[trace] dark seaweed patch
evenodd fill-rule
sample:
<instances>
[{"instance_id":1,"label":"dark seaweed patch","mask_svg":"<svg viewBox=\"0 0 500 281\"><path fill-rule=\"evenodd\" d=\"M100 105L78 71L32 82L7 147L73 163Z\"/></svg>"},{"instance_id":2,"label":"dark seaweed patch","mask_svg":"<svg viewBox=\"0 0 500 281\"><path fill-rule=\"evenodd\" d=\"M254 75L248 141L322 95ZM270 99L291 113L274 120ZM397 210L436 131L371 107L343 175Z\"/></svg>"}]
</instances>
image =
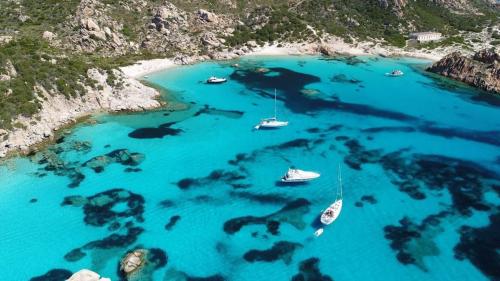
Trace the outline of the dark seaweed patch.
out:
<instances>
[{"instance_id":1,"label":"dark seaweed patch","mask_svg":"<svg viewBox=\"0 0 500 281\"><path fill-rule=\"evenodd\" d=\"M265 262L273 262L281 259L286 264L290 264L292 260L293 254L295 250L302 247L302 245L298 243L291 242L285 241L280 241L273 244L272 248L265 250L251 250L245 253L243 257L246 261L251 262L256 262L260 261Z\"/></svg>"},{"instance_id":2,"label":"dark seaweed patch","mask_svg":"<svg viewBox=\"0 0 500 281\"><path fill-rule=\"evenodd\" d=\"M128 136L132 138L141 139L162 138L166 136L176 136L183 132L183 131L184 130L180 129L171 128L172 125L176 124L176 122L171 122L163 124L162 124L156 128L140 128L130 132Z\"/></svg>"},{"instance_id":3,"label":"dark seaweed patch","mask_svg":"<svg viewBox=\"0 0 500 281\"><path fill-rule=\"evenodd\" d=\"M176 269L171 267L167 271L165 275L163 280L175 280L196 281L224 281L228 279L224 278L221 274L215 274L210 276L204 277L199 277L191 276L184 272L177 270Z\"/></svg>"},{"instance_id":4,"label":"dark seaweed patch","mask_svg":"<svg viewBox=\"0 0 500 281\"><path fill-rule=\"evenodd\" d=\"M205 105L203 109L198 110L193 116L199 116L203 114L214 115L222 116L236 119L241 118L244 114L244 112L235 110L224 110L213 108L212 109L209 105Z\"/></svg>"},{"instance_id":5,"label":"dark seaweed patch","mask_svg":"<svg viewBox=\"0 0 500 281\"><path fill-rule=\"evenodd\" d=\"M358 79L349 78L344 74L339 74L335 75L329 80L334 83L352 84L357 85L355 84L359 84L363 81L357 80Z\"/></svg>"},{"instance_id":6,"label":"dark seaweed patch","mask_svg":"<svg viewBox=\"0 0 500 281\"><path fill-rule=\"evenodd\" d=\"M228 234L233 234L239 231L243 227L249 225L253 225L257 224L266 225L271 221L275 221L281 223L288 223L292 225L298 229L304 229L306 225L302 218L305 214L309 212L309 208L310 202L305 199L301 198L293 201L284 206L281 210L266 216L261 217L249 216L234 218L229 220L225 222L223 227L224 231Z\"/></svg>"},{"instance_id":7,"label":"dark seaweed patch","mask_svg":"<svg viewBox=\"0 0 500 281\"><path fill-rule=\"evenodd\" d=\"M411 132L415 132L417 130L413 127L409 126L386 126L382 127L376 127L365 129L362 130L362 132L370 133L389 132L407 132L407 133Z\"/></svg>"},{"instance_id":8,"label":"dark seaweed patch","mask_svg":"<svg viewBox=\"0 0 500 281\"><path fill-rule=\"evenodd\" d=\"M364 195L361 197L361 201L366 202L370 204L376 204L377 202L377 200L374 195Z\"/></svg>"},{"instance_id":9,"label":"dark seaweed patch","mask_svg":"<svg viewBox=\"0 0 500 281\"><path fill-rule=\"evenodd\" d=\"M319 264L320 260L317 258L311 258L301 262L299 266L299 272L297 275L293 276L292 281L333 281L333 280L330 276L322 274L319 268Z\"/></svg>"},{"instance_id":10,"label":"dark seaweed patch","mask_svg":"<svg viewBox=\"0 0 500 281\"><path fill-rule=\"evenodd\" d=\"M31 278L30 281L58 281L70 279L68 278L71 277L72 273L71 271L64 269L52 269L43 275Z\"/></svg>"},{"instance_id":11,"label":"dark seaweed patch","mask_svg":"<svg viewBox=\"0 0 500 281\"><path fill-rule=\"evenodd\" d=\"M213 184L216 182L223 182L235 188L243 188L251 186L249 185L241 185L240 181L246 179L246 175L244 175L237 171L213 170L208 176L200 178L188 178L182 179L177 182L177 186L181 189L185 190L194 187L205 186Z\"/></svg>"},{"instance_id":12,"label":"dark seaweed patch","mask_svg":"<svg viewBox=\"0 0 500 281\"><path fill-rule=\"evenodd\" d=\"M229 196L233 197L250 200L251 201L253 201L264 204L281 204L285 203L290 202L289 198L280 194L275 193L269 194L257 194L249 192L241 192L231 191Z\"/></svg>"},{"instance_id":13,"label":"dark seaweed patch","mask_svg":"<svg viewBox=\"0 0 500 281\"><path fill-rule=\"evenodd\" d=\"M140 168L129 168L131 167L127 168L124 170L124 172L129 173L135 173L140 172L143 170Z\"/></svg>"},{"instance_id":14,"label":"dark seaweed patch","mask_svg":"<svg viewBox=\"0 0 500 281\"><path fill-rule=\"evenodd\" d=\"M79 248L77 248L67 253L64 257L65 260L69 262L75 262L81 259L87 255Z\"/></svg>"},{"instance_id":15,"label":"dark seaweed patch","mask_svg":"<svg viewBox=\"0 0 500 281\"><path fill-rule=\"evenodd\" d=\"M456 258L460 260L467 259L484 274L493 280L500 280L500 255L500 213L497 212L489 217L489 225L482 227L476 228L468 226L462 226L459 231L460 235L460 241L454 248Z\"/></svg>"},{"instance_id":16,"label":"dark seaweed patch","mask_svg":"<svg viewBox=\"0 0 500 281\"><path fill-rule=\"evenodd\" d=\"M165 225L165 229L168 231L172 229L175 225L181 218L179 215L176 215L172 216L169 220L169 222Z\"/></svg>"},{"instance_id":17,"label":"dark seaweed patch","mask_svg":"<svg viewBox=\"0 0 500 281\"><path fill-rule=\"evenodd\" d=\"M31 198L29 202L31 203L35 203L39 200L36 198L32 198L32 200Z\"/></svg>"}]
</instances>

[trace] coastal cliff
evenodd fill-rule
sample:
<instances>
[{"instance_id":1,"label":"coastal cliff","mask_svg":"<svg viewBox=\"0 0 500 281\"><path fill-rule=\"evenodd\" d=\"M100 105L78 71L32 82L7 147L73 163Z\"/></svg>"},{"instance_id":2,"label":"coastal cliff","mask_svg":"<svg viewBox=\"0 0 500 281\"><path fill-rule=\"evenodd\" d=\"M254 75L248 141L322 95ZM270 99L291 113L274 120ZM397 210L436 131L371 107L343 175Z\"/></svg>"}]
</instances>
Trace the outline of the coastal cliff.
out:
<instances>
[{"instance_id":1,"label":"coastal cliff","mask_svg":"<svg viewBox=\"0 0 500 281\"><path fill-rule=\"evenodd\" d=\"M496 94L500 94L500 55L492 49L486 49L478 52L471 57L465 56L458 52L451 53L432 65L427 70L450 78L464 82L470 85Z\"/></svg>"},{"instance_id":2,"label":"coastal cliff","mask_svg":"<svg viewBox=\"0 0 500 281\"><path fill-rule=\"evenodd\" d=\"M8 152L13 151L29 152L30 146L52 138L58 129L65 125L73 123L79 118L98 112L139 111L155 108L161 106L158 91L144 85L135 79L129 78L117 70L113 70L113 75L118 82L111 86L108 77L112 74L103 73L96 69L89 69L87 75L97 83L94 88L88 87L84 95L72 98L66 98L65 96L52 94L41 86L38 87L41 105L40 111L34 115L29 117L21 116L15 119L16 127L10 130L0 129L0 157L4 157Z\"/></svg>"}]
</instances>

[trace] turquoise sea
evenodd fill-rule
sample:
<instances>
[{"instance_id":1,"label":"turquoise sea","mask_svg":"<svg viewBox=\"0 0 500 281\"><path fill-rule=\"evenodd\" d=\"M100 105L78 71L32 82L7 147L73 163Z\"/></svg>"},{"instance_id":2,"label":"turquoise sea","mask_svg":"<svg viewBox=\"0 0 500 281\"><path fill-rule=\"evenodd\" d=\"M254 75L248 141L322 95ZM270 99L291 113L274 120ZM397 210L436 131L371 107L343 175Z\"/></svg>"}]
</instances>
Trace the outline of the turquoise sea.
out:
<instances>
[{"instance_id":1,"label":"turquoise sea","mask_svg":"<svg viewBox=\"0 0 500 281\"><path fill-rule=\"evenodd\" d=\"M208 62L179 67L150 75L146 80L164 89L165 98L171 101L166 108L148 113L93 116L90 121L77 126L46 149L30 156L7 160L0 167L0 218L1 280L65 280L71 272L88 268L114 280L124 280L118 269L119 260L127 251L139 248L149 249L149 259L142 275L132 280L225 280L238 281L271 280L372 280L376 281L427 280L500 280L500 101L465 87L426 76L423 70L429 61L403 58L354 57L334 59L301 56L297 57L246 57L232 62ZM312 235L319 225L318 216L335 198L338 164L342 169L344 188L344 206L340 217L317 238ZM322 173L318 180L303 185L283 186L277 182L290 166ZM278 117L290 122L289 126L278 130L252 130L261 118L273 116L275 88L277 92ZM202 82L211 75L228 77L229 82L219 85L209 85ZM406 76L393 78L383 75L394 69L401 69Z\"/></svg>"}]
</instances>

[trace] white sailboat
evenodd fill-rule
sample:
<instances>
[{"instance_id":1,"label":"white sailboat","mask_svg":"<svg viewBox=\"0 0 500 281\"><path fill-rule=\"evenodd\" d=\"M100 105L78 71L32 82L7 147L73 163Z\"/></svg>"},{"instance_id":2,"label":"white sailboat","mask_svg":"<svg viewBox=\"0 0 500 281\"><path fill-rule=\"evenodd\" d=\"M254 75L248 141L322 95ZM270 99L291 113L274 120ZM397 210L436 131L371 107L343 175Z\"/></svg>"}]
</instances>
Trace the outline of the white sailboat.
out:
<instances>
[{"instance_id":1,"label":"white sailboat","mask_svg":"<svg viewBox=\"0 0 500 281\"><path fill-rule=\"evenodd\" d=\"M283 127L288 125L288 121L280 121L277 119L276 90L275 88L274 99L274 116L270 118L263 119L259 124L255 126L255 129L266 128L270 128L268 129Z\"/></svg>"},{"instance_id":2,"label":"white sailboat","mask_svg":"<svg viewBox=\"0 0 500 281\"><path fill-rule=\"evenodd\" d=\"M339 183L337 188L337 192L335 201L324 211L323 212L320 218L321 223L325 225L328 225L332 223L337 219L340 214L342 207L343 200L342 195L342 185L341 170L339 165L339 170L338 179ZM324 230L325 229L321 227L314 232L314 236L318 237L323 234Z\"/></svg>"},{"instance_id":3,"label":"white sailboat","mask_svg":"<svg viewBox=\"0 0 500 281\"><path fill-rule=\"evenodd\" d=\"M332 223L337 219L340 214L342 207L343 200L342 195L342 180L340 168L339 166L339 173L338 177L339 183L337 188L337 192L335 201L322 213L320 220L324 225L328 225Z\"/></svg>"},{"instance_id":4,"label":"white sailboat","mask_svg":"<svg viewBox=\"0 0 500 281\"><path fill-rule=\"evenodd\" d=\"M210 77L205 81L209 84L218 84L226 82L228 80L225 78L221 78L213 76Z\"/></svg>"},{"instance_id":5,"label":"white sailboat","mask_svg":"<svg viewBox=\"0 0 500 281\"><path fill-rule=\"evenodd\" d=\"M405 74L400 70L394 70L388 73L386 73L386 76L395 77L403 76Z\"/></svg>"}]
</instances>

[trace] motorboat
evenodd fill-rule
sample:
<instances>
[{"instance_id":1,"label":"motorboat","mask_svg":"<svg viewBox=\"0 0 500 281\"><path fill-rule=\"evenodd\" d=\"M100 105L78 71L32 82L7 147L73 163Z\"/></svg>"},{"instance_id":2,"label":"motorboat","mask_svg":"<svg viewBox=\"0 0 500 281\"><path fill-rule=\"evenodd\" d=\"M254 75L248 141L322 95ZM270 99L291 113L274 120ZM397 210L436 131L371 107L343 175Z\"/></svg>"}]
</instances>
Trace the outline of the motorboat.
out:
<instances>
[{"instance_id":1,"label":"motorboat","mask_svg":"<svg viewBox=\"0 0 500 281\"><path fill-rule=\"evenodd\" d=\"M325 225L328 225L334 222L338 217L339 216L342 209L343 200L342 195L342 180L341 176L340 167L339 168L339 175L338 177L339 183L337 187L337 192L335 201L324 211L323 212L320 218L321 223Z\"/></svg>"},{"instance_id":2,"label":"motorboat","mask_svg":"<svg viewBox=\"0 0 500 281\"><path fill-rule=\"evenodd\" d=\"M221 78L213 76L211 77L210 77L205 81L209 84L218 84L222 83L227 82L227 79L225 78Z\"/></svg>"},{"instance_id":3,"label":"motorboat","mask_svg":"<svg viewBox=\"0 0 500 281\"><path fill-rule=\"evenodd\" d=\"M395 77L403 76L405 74L400 70L394 70L388 73L386 73L386 76Z\"/></svg>"},{"instance_id":4,"label":"motorboat","mask_svg":"<svg viewBox=\"0 0 500 281\"><path fill-rule=\"evenodd\" d=\"M320 228L318 229L314 232L314 234L317 238L318 237L323 234L324 230L323 228Z\"/></svg>"},{"instance_id":5,"label":"motorboat","mask_svg":"<svg viewBox=\"0 0 500 281\"><path fill-rule=\"evenodd\" d=\"M287 172L281 179L282 182L290 183L303 182L311 181L320 177L320 174L315 172L309 171L305 171L298 169L289 168Z\"/></svg>"},{"instance_id":6,"label":"motorboat","mask_svg":"<svg viewBox=\"0 0 500 281\"><path fill-rule=\"evenodd\" d=\"M253 128L257 129L257 130L262 128L265 129L270 129L284 127L288 125L288 121L281 121L277 119L277 114L276 95L276 90L275 88L274 99L274 116L270 118L268 118L262 119L260 123Z\"/></svg>"}]
</instances>

